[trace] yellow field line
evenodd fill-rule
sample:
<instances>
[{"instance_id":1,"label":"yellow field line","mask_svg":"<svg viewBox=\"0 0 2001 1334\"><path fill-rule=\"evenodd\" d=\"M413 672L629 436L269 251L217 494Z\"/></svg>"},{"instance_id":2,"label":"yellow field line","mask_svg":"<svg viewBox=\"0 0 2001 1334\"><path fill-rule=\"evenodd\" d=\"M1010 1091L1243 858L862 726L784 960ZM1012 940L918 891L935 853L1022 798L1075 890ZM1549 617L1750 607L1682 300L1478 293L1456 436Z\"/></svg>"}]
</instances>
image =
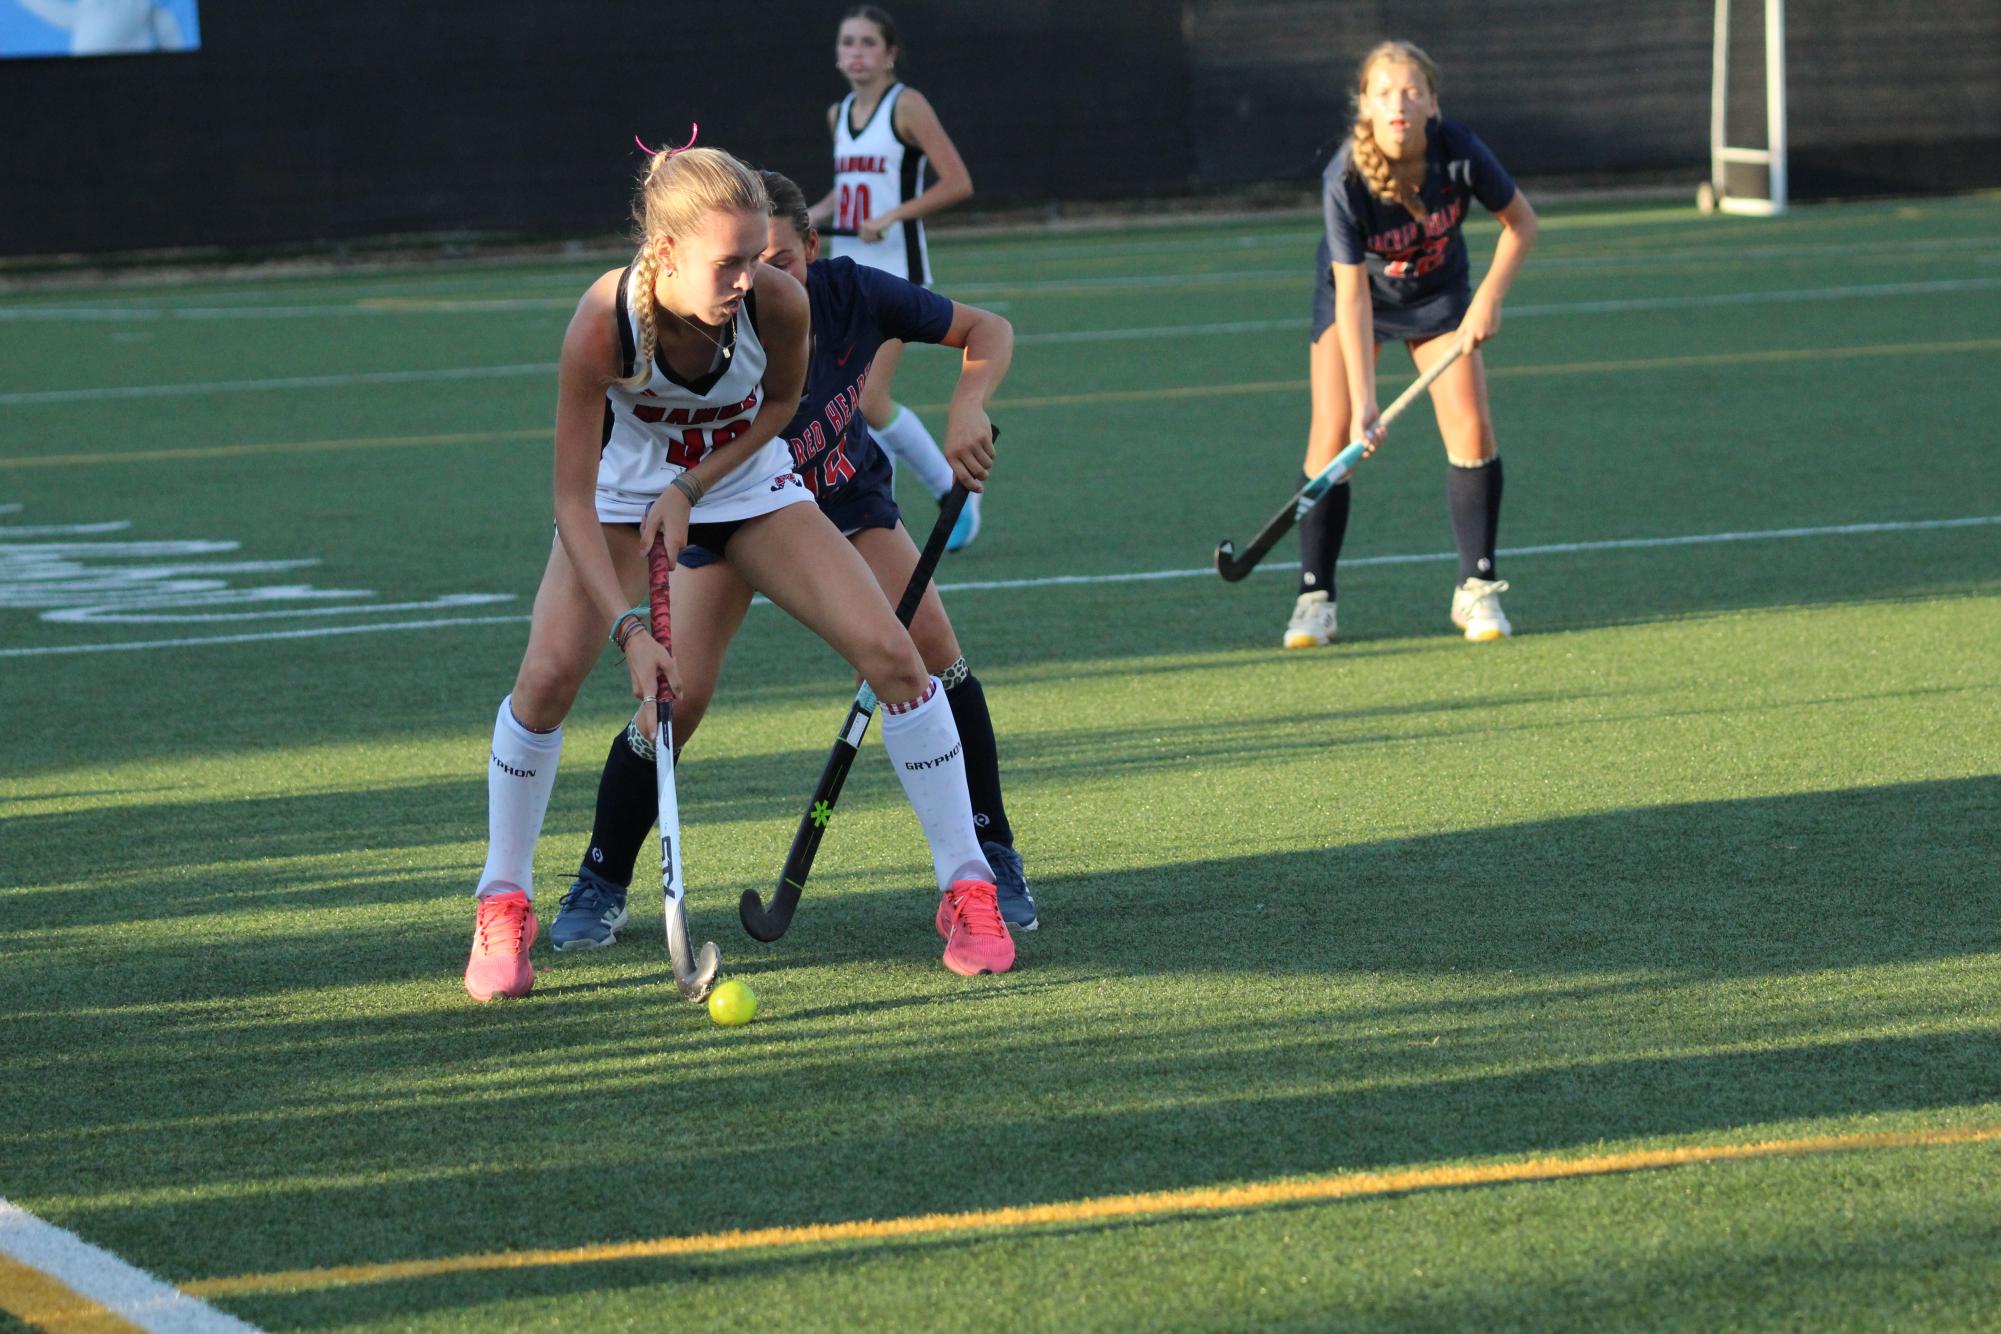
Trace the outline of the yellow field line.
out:
<instances>
[{"instance_id":1,"label":"yellow field line","mask_svg":"<svg viewBox=\"0 0 2001 1334\"><path fill-rule=\"evenodd\" d=\"M1640 369L1671 369L1719 365L1780 363L1824 359L1844 359L1875 356L1901 356L2001 350L2001 337L1920 343L1902 343L1810 349L1775 349L1540 365L1488 367L1489 377L1505 378L1560 374L1593 373Z\"/></svg>"},{"instance_id":2,"label":"yellow field line","mask_svg":"<svg viewBox=\"0 0 2001 1334\"><path fill-rule=\"evenodd\" d=\"M1500 379L1642 370L1654 370L1865 357L1940 354L2001 350L2001 337L1926 343L1901 343L1815 349L1773 349L1535 365L1486 367L1487 377ZM995 411L1020 408L1063 407L1094 403L1155 400L1275 392L1305 392L1309 386L1304 379L1213 385L1178 386L1152 389L1104 391L1067 395L997 399ZM914 410L928 412L945 411L949 403L914 405Z\"/></svg>"},{"instance_id":3,"label":"yellow field line","mask_svg":"<svg viewBox=\"0 0 2001 1334\"><path fill-rule=\"evenodd\" d=\"M262 443L129 451L108 451L0 459L0 469L25 468L87 464L192 460L262 455L280 455L351 449L417 447L470 443L482 443L552 437L553 426L500 431L348 438L279 443Z\"/></svg>"},{"instance_id":4,"label":"yellow field line","mask_svg":"<svg viewBox=\"0 0 2001 1334\"><path fill-rule=\"evenodd\" d=\"M2001 350L2001 337L1920 343L1902 343L1807 349L1773 349L1532 365L1488 366L1488 377L1500 379L1860 358L1964 353ZM0 459L0 470L10 469L295 454L348 449L396 448L549 439L553 427L540 426L502 431L372 437L132 451L107 451ZM994 402L996 411L1123 402L1141 402L1282 392L1304 393L1308 386L1304 378L1208 385L1188 385L1043 396L1007 397ZM951 405L942 402L908 405L918 412L945 412Z\"/></svg>"},{"instance_id":5,"label":"yellow field line","mask_svg":"<svg viewBox=\"0 0 2001 1334\"><path fill-rule=\"evenodd\" d=\"M1128 390L1101 391L1077 394L997 399L991 406L995 412L1017 409L1048 407L1064 407L1078 404L1129 401L1154 401L1273 392L1303 392L1308 386L1304 379L1249 382L1217 385L1186 385ZM947 403L908 405L921 412L940 412L950 407Z\"/></svg>"},{"instance_id":6,"label":"yellow field line","mask_svg":"<svg viewBox=\"0 0 2001 1334\"><path fill-rule=\"evenodd\" d=\"M0 1252L0 1310L33 1328L70 1334L114 1334L141 1328L47 1275Z\"/></svg>"},{"instance_id":7,"label":"yellow field line","mask_svg":"<svg viewBox=\"0 0 2001 1334\"><path fill-rule=\"evenodd\" d=\"M1274 1206L1325 1202L1423 1191L1621 1174L1701 1164L1839 1152L1959 1145L2001 1141L2001 1125L1921 1131L1827 1136L1737 1145L1701 1145L1575 1158L1543 1158L1483 1165L1429 1168L1387 1173L1348 1173L1309 1179L1112 1196L1047 1204L874 1220L730 1231L586 1247L514 1251L215 1278L180 1285L190 1296L215 1297L276 1290L291 1291L448 1275L883 1240L1178 1215L1241 1211Z\"/></svg>"}]
</instances>

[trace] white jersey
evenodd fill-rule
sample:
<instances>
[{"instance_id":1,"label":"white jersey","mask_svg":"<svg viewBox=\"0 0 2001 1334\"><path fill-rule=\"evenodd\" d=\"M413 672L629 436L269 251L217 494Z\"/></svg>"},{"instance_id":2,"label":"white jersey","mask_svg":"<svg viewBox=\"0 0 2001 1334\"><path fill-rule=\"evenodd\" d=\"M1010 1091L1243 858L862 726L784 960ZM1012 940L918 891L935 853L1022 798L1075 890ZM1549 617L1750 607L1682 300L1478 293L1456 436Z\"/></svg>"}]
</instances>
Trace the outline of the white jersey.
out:
<instances>
[{"instance_id":1,"label":"white jersey","mask_svg":"<svg viewBox=\"0 0 2001 1334\"><path fill-rule=\"evenodd\" d=\"M929 161L917 146L900 139L894 128L894 107L906 87L899 82L885 93L866 125L856 132L851 125L855 94L849 94L838 107L834 137L836 207L833 224L837 233L831 239L833 257L845 257L921 285L928 285L930 274L922 221L901 221L889 227L880 241L870 243L838 232L852 232L862 221L883 215L924 192Z\"/></svg>"},{"instance_id":2,"label":"white jersey","mask_svg":"<svg viewBox=\"0 0 2001 1334\"><path fill-rule=\"evenodd\" d=\"M692 380L681 380L656 354L647 383L636 391L615 383L606 387L605 429L597 478L596 507L601 523L638 523L672 480L717 448L745 434L764 399L763 377L768 360L753 323L754 292L741 305L709 373ZM781 433L709 489L690 515L693 523L739 521L813 498L793 471L791 453ZM615 310L624 370L632 371L639 340L638 323L631 306L633 274L629 268L621 278Z\"/></svg>"}]
</instances>

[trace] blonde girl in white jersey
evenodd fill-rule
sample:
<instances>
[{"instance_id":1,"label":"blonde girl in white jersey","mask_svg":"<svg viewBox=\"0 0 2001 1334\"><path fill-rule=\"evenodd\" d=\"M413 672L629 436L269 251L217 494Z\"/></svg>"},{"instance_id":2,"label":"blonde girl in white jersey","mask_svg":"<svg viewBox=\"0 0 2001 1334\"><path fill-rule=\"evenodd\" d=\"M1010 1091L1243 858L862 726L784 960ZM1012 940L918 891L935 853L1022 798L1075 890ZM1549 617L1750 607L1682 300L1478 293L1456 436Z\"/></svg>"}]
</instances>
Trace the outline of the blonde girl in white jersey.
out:
<instances>
[{"instance_id":1,"label":"blonde girl in white jersey","mask_svg":"<svg viewBox=\"0 0 2001 1334\"><path fill-rule=\"evenodd\" d=\"M645 599L647 551L658 533L672 560L693 536L847 659L886 703L883 738L929 841L942 893L975 938L966 942L996 973L1011 966L1014 954L994 908L992 876L972 824L960 740L942 692L858 552L826 518L795 474L780 433L796 411L806 376L810 309L802 286L758 259L768 240L768 199L761 180L733 156L710 148L653 154L635 205L641 240L632 266L602 275L585 293L566 333L559 365L554 474L556 536L534 605L529 641L511 693L499 706L489 763L489 850L476 889L476 925L464 983L474 999L527 995L534 980L528 952L537 934L531 864L561 750L562 723L609 636L624 658L635 698L650 699L661 675L678 691L679 671L632 606ZM644 708L641 726L652 736L654 710Z\"/></svg>"},{"instance_id":2,"label":"blonde girl in white jersey","mask_svg":"<svg viewBox=\"0 0 2001 1334\"><path fill-rule=\"evenodd\" d=\"M971 198L973 187L968 169L926 97L897 79L898 35L894 17L875 5L855 5L845 12L837 34L836 63L853 91L828 109L828 122L835 144L835 185L809 212L813 222L830 227L832 254L885 270L925 287L930 282L922 219ZM901 341L890 341L875 356L861 406L876 441L894 458L910 466L934 496L942 499L952 488L952 470L918 415L893 400L892 381L903 351ZM947 546L957 551L970 543L980 527L980 493L972 493Z\"/></svg>"}]
</instances>

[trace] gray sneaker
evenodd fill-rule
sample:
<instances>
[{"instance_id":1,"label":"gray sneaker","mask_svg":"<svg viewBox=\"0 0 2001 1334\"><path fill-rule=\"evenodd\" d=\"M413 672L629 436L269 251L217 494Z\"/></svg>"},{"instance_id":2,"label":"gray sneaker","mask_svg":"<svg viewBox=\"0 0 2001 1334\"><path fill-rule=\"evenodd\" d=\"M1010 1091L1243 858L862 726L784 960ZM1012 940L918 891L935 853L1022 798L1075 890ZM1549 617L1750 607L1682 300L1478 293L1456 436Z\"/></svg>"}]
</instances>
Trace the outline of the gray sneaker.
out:
<instances>
[{"instance_id":1,"label":"gray sneaker","mask_svg":"<svg viewBox=\"0 0 2001 1334\"><path fill-rule=\"evenodd\" d=\"M1021 856L1010 846L990 841L982 844L982 849L994 874L998 905L1002 916L1010 928L1020 931L1035 931L1039 924L1037 910L1026 880Z\"/></svg>"},{"instance_id":2,"label":"gray sneaker","mask_svg":"<svg viewBox=\"0 0 2001 1334\"><path fill-rule=\"evenodd\" d=\"M627 923L626 890L587 871L581 871L563 897L550 931L553 948L559 951L600 948L615 943L615 932Z\"/></svg>"}]
</instances>

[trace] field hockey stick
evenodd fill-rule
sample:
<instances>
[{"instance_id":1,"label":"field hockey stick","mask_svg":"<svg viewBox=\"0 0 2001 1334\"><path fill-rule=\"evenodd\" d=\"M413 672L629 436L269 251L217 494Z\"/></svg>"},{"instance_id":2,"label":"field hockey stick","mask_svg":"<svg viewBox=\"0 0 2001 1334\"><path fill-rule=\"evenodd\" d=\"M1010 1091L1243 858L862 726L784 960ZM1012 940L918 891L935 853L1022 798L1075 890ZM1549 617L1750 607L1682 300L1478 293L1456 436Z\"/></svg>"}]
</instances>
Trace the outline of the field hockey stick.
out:
<instances>
[{"instance_id":1,"label":"field hockey stick","mask_svg":"<svg viewBox=\"0 0 2001 1334\"><path fill-rule=\"evenodd\" d=\"M872 719L878 699L865 681L858 689L797 830L769 909L754 889L746 889L740 901L740 916L746 932L760 941L775 941L789 928L819 846L848 773ZM964 484L956 483L947 497L895 611L900 623L908 627L938 564L952 530L969 494Z\"/></svg>"},{"instance_id":2,"label":"field hockey stick","mask_svg":"<svg viewBox=\"0 0 2001 1334\"><path fill-rule=\"evenodd\" d=\"M1345 479L1368 452L1368 441L1359 438L1346 446L1264 525L1240 556L1229 539L1222 540L1215 551L1215 565L1223 580L1234 583L1246 577L1285 533L1330 489ZM1425 371L1380 414L1380 427L1387 428L1467 350L1464 341L1455 340L1438 362Z\"/></svg>"},{"instance_id":3,"label":"field hockey stick","mask_svg":"<svg viewBox=\"0 0 2001 1334\"><path fill-rule=\"evenodd\" d=\"M713 942L705 942L697 956L693 955L686 911L672 729L672 696L664 674L655 683L657 727L655 737L656 784L661 845L665 940L675 981L685 1000L702 1003L715 985L720 967L719 949ZM669 597L669 569L664 539L658 536L649 554L649 596L652 636L671 653L671 617Z\"/></svg>"}]
</instances>

